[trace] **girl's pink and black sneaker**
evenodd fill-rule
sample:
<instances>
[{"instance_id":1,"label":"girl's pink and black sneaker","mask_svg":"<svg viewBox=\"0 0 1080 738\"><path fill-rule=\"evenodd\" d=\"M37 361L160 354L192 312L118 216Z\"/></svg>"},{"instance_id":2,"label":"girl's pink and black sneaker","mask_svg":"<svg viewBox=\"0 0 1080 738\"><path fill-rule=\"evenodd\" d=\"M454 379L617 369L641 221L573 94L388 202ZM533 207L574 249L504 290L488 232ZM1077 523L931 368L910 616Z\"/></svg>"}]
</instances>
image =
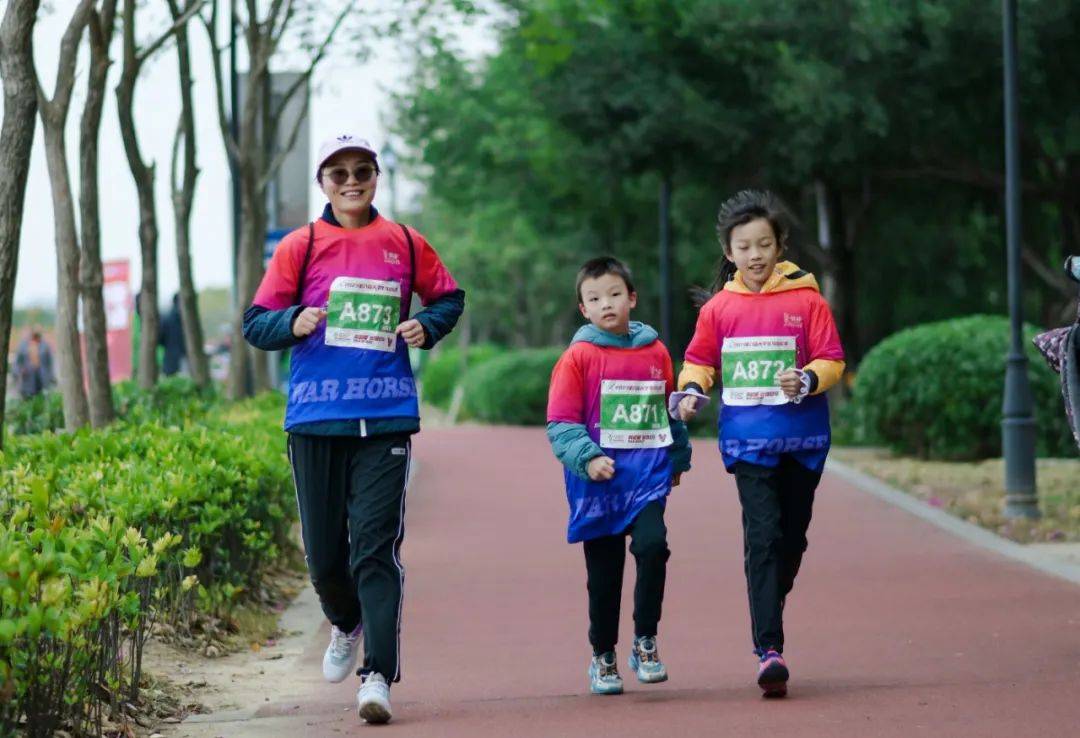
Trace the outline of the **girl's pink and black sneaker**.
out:
<instances>
[{"instance_id":1,"label":"girl's pink and black sneaker","mask_svg":"<svg viewBox=\"0 0 1080 738\"><path fill-rule=\"evenodd\" d=\"M784 697L787 692L787 682L789 678L789 670L781 654L771 648L762 652L760 656L760 663L757 681L762 690L765 697Z\"/></svg>"}]
</instances>

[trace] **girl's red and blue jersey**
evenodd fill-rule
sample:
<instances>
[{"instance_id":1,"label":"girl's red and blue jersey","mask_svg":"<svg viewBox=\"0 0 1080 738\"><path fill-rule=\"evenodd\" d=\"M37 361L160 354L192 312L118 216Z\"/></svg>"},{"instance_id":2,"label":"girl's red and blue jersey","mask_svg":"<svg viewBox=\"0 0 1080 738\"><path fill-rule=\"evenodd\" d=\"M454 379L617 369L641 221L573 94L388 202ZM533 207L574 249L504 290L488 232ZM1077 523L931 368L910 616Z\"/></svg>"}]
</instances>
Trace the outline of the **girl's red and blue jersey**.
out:
<instances>
[{"instance_id":1,"label":"girl's red and blue jersey","mask_svg":"<svg viewBox=\"0 0 1080 738\"><path fill-rule=\"evenodd\" d=\"M348 230L320 219L314 222L314 238L298 301L297 286L309 241L308 225L291 232L279 243L252 304L270 310L281 310L297 304L328 309L327 319L293 349L285 429L306 423L365 418L418 417L417 393L405 340L396 335L396 326L407 318L414 288L424 306L457 289L457 285L430 244L420 234L410 229L414 247L414 260L402 227L378 214L366 227ZM416 273L410 274L413 261Z\"/></svg>"},{"instance_id":2,"label":"girl's red and blue jersey","mask_svg":"<svg viewBox=\"0 0 1080 738\"><path fill-rule=\"evenodd\" d=\"M738 461L775 467L781 454L790 454L806 467L817 470L823 467L831 442L828 402L823 392L838 380L843 370L844 353L829 306L819 292L814 276L785 261L760 292L750 292L739 279L730 283L701 308L694 335L685 353L686 364L680 376L681 388L692 380L707 389L718 372L723 404L719 420L719 443L728 470ZM791 368L812 369L820 382L816 392L796 403L781 395L775 377Z\"/></svg>"},{"instance_id":3,"label":"girl's red and blue jersey","mask_svg":"<svg viewBox=\"0 0 1080 738\"><path fill-rule=\"evenodd\" d=\"M569 505L568 542L574 542L623 533L647 504L654 501L664 503L671 488L673 469L669 451L673 438L666 410L667 399L674 387L671 359L665 345L657 339L642 347L620 348L599 345L585 340L576 340L558 360L551 377L547 417L549 424L582 424L603 453L614 460L615 474L612 479L599 482L581 478L568 468L564 469L567 500Z\"/></svg>"}]
</instances>

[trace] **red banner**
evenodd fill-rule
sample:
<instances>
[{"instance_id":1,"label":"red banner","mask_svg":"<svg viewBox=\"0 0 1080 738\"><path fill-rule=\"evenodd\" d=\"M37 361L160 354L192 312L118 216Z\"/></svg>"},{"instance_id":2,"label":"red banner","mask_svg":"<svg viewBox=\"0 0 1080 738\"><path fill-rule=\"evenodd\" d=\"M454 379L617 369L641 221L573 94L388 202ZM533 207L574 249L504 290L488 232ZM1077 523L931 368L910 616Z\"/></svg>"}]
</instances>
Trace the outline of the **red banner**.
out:
<instances>
[{"instance_id":1,"label":"red banner","mask_svg":"<svg viewBox=\"0 0 1080 738\"><path fill-rule=\"evenodd\" d=\"M133 297L129 281L130 275L130 262L126 259L103 262L104 277L103 294L106 318L110 381L114 383L132 378L132 335Z\"/></svg>"}]
</instances>

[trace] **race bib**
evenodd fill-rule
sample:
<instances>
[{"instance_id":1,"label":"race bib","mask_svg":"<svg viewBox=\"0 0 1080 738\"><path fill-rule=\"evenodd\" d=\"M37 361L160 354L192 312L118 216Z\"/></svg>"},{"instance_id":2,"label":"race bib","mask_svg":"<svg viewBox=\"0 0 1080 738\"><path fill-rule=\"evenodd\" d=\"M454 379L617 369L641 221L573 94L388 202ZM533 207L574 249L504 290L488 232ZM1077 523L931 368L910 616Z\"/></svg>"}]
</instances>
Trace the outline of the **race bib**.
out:
<instances>
[{"instance_id":1,"label":"race bib","mask_svg":"<svg viewBox=\"0 0 1080 738\"><path fill-rule=\"evenodd\" d=\"M600 446L619 449L660 448L671 445L672 441L666 408L665 381L602 380L601 388Z\"/></svg>"},{"instance_id":2,"label":"race bib","mask_svg":"<svg viewBox=\"0 0 1080 738\"><path fill-rule=\"evenodd\" d=\"M722 398L724 403L731 406L776 405L786 404L789 400L779 387L778 378L782 373L796 368L796 339L792 336L780 337L759 337L725 338L721 354L722 378L723 385Z\"/></svg>"},{"instance_id":3,"label":"race bib","mask_svg":"<svg viewBox=\"0 0 1080 738\"><path fill-rule=\"evenodd\" d=\"M396 349L396 328L401 308L401 284L392 280L386 281L337 276L332 283L328 298L325 339L325 345L392 352Z\"/></svg>"}]
</instances>

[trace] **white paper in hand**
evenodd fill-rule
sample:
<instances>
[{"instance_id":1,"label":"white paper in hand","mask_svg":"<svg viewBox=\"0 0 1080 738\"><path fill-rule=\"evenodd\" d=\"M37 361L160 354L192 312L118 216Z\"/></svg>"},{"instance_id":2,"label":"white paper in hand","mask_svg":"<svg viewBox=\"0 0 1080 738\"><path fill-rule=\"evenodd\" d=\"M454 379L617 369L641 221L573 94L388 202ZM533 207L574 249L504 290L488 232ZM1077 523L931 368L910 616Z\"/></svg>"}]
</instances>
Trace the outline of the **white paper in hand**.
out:
<instances>
[{"instance_id":1,"label":"white paper in hand","mask_svg":"<svg viewBox=\"0 0 1080 738\"><path fill-rule=\"evenodd\" d=\"M673 392L669 397L668 402L668 411L670 416L676 420L681 420L678 410L678 406L685 397L691 397L695 398L694 410L698 411L710 402L710 398L706 395L692 388L686 390Z\"/></svg>"}]
</instances>

